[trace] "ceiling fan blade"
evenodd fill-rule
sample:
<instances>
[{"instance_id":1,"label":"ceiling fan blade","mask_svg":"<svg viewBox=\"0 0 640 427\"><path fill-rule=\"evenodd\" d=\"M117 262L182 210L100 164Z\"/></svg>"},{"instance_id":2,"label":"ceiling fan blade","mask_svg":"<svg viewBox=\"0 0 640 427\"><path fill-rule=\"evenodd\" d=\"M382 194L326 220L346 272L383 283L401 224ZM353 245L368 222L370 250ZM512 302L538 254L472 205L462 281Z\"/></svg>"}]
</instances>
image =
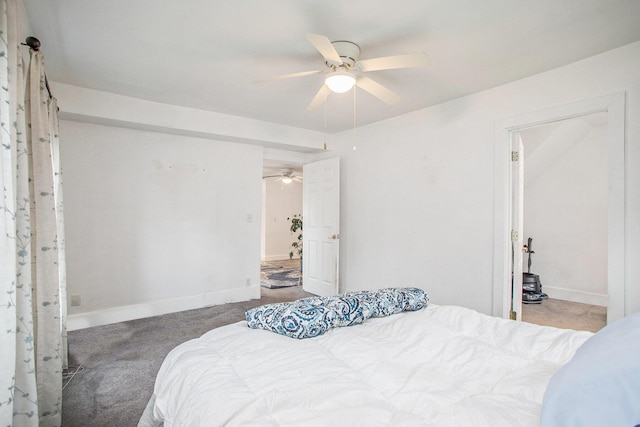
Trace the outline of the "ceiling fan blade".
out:
<instances>
[{"instance_id":1,"label":"ceiling fan blade","mask_svg":"<svg viewBox=\"0 0 640 427\"><path fill-rule=\"evenodd\" d=\"M365 76L362 76L357 79L356 84L357 86L388 104L392 105L400 101L400 97L396 94L380 84L370 78Z\"/></svg>"},{"instance_id":2,"label":"ceiling fan blade","mask_svg":"<svg viewBox=\"0 0 640 427\"><path fill-rule=\"evenodd\" d=\"M252 81L252 83L260 83L278 80L308 76L309 75L317 74L323 72L320 70L315 70L313 71L308 71L286 74L280 75Z\"/></svg>"},{"instance_id":3,"label":"ceiling fan blade","mask_svg":"<svg viewBox=\"0 0 640 427\"><path fill-rule=\"evenodd\" d=\"M308 39L327 61L330 61L338 64L342 64L342 60L340 56L332 44L330 40L326 37L321 35L311 34L306 34L307 39Z\"/></svg>"},{"instance_id":4,"label":"ceiling fan blade","mask_svg":"<svg viewBox=\"0 0 640 427\"><path fill-rule=\"evenodd\" d=\"M428 62L427 56L423 53L418 53L414 54L408 54L384 57L368 59L366 60L358 61L357 65L364 72L381 70L418 67L426 66Z\"/></svg>"},{"instance_id":5,"label":"ceiling fan blade","mask_svg":"<svg viewBox=\"0 0 640 427\"><path fill-rule=\"evenodd\" d=\"M323 104L331 92L326 85L323 85L320 89L316 94L310 104L308 106L306 110L311 111L317 108Z\"/></svg>"},{"instance_id":6,"label":"ceiling fan blade","mask_svg":"<svg viewBox=\"0 0 640 427\"><path fill-rule=\"evenodd\" d=\"M269 178L280 178L283 176L281 175L271 175L267 176L265 176L261 177L264 179Z\"/></svg>"}]
</instances>

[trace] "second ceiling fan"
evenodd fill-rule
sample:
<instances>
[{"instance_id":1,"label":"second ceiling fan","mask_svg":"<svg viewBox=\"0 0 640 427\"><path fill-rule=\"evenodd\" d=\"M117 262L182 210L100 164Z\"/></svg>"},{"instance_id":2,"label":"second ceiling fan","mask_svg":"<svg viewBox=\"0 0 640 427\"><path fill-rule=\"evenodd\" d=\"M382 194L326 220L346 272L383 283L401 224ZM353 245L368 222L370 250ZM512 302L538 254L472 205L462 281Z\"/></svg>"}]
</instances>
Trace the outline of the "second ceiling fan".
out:
<instances>
[{"instance_id":1,"label":"second ceiling fan","mask_svg":"<svg viewBox=\"0 0 640 427\"><path fill-rule=\"evenodd\" d=\"M270 178L277 178L276 180L281 182L285 184L289 184L294 181L297 182L302 182L303 177L295 174L293 170L289 169L283 169L280 174L276 175L271 175L263 176L263 179Z\"/></svg>"},{"instance_id":2,"label":"second ceiling fan","mask_svg":"<svg viewBox=\"0 0 640 427\"><path fill-rule=\"evenodd\" d=\"M325 74L325 83L317 93L307 108L309 110L315 109L322 104L331 91L338 93L347 92L355 85L388 104L394 104L401 100L399 96L390 90L364 74L371 71L419 67L427 65L427 56L423 53L407 54L359 60L360 50L358 45L349 41L331 41L325 36L313 34L306 34L307 38L325 59L326 68L322 69L285 74L254 81L255 83L301 77L323 73Z\"/></svg>"}]
</instances>

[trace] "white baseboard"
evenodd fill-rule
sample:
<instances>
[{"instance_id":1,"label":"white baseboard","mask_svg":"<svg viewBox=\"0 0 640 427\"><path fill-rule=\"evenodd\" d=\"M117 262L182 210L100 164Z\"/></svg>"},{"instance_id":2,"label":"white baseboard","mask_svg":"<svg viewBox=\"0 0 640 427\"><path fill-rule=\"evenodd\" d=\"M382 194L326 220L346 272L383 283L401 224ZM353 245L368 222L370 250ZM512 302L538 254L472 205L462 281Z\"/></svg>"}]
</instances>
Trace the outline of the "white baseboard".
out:
<instances>
[{"instance_id":1,"label":"white baseboard","mask_svg":"<svg viewBox=\"0 0 640 427\"><path fill-rule=\"evenodd\" d=\"M289 259L289 255L287 252L286 254L278 255L273 255L265 256L262 260L262 261L267 262L272 261L287 260ZM294 256L294 259L298 259L300 257Z\"/></svg>"},{"instance_id":2,"label":"white baseboard","mask_svg":"<svg viewBox=\"0 0 640 427\"><path fill-rule=\"evenodd\" d=\"M67 317L67 330L71 331L81 329L148 317L211 306L260 298L260 285L255 285L184 297L153 301L145 303L117 307L85 313L74 314Z\"/></svg>"},{"instance_id":3,"label":"white baseboard","mask_svg":"<svg viewBox=\"0 0 640 427\"><path fill-rule=\"evenodd\" d=\"M551 298L599 306L607 307L608 303L608 299L607 295L593 293L569 289L555 287L543 286L543 291Z\"/></svg>"}]
</instances>

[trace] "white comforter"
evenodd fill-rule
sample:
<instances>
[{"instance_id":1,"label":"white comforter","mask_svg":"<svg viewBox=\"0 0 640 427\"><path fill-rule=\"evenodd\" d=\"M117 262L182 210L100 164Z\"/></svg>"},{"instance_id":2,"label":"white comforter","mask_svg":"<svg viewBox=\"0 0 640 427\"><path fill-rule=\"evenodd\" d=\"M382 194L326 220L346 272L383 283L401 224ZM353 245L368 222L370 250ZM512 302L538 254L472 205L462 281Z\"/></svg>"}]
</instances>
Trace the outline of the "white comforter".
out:
<instances>
[{"instance_id":1,"label":"white comforter","mask_svg":"<svg viewBox=\"0 0 640 427\"><path fill-rule=\"evenodd\" d=\"M371 319L361 325L331 330L324 335L311 339L297 340L266 331L249 329L244 321L213 330L172 350L159 371L153 396L139 425L192 426L484 426L490 427L538 426L541 404L546 386L552 374L572 357L576 349L593 334L538 326L491 317L460 307L431 305L419 312L405 312L385 318Z\"/></svg>"}]
</instances>

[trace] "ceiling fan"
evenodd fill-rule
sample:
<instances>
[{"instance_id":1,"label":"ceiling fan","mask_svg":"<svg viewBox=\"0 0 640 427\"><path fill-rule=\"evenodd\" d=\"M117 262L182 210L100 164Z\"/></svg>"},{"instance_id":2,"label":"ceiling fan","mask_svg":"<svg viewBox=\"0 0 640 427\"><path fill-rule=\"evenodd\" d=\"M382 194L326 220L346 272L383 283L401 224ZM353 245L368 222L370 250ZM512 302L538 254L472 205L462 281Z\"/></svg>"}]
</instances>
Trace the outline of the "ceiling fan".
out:
<instances>
[{"instance_id":1,"label":"ceiling fan","mask_svg":"<svg viewBox=\"0 0 640 427\"><path fill-rule=\"evenodd\" d=\"M306 34L307 38L325 59L326 68L316 70L291 73L253 81L257 83L302 77L321 73L325 73L325 82L306 109L311 110L321 105L330 92L343 93L348 91L355 85L390 105L397 103L401 99L398 95L364 74L373 71L426 66L427 58L424 53L407 54L359 60L360 48L357 44L349 41L331 41L325 36L313 34Z\"/></svg>"},{"instance_id":2,"label":"ceiling fan","mask_svg":"<svg viewBox=\"0 0 640 427\"><path fill-rule=\"evenodd\" d=\"M302 176L295 175L293 171L289 169L284 169L280 175L273 175L263 176L263 179L268 178L277 178L276 181L282 181L282 183L287 184L288 184L294 181L298 182L302 182L303 178Z\"/></svg>"}]
</instances>

